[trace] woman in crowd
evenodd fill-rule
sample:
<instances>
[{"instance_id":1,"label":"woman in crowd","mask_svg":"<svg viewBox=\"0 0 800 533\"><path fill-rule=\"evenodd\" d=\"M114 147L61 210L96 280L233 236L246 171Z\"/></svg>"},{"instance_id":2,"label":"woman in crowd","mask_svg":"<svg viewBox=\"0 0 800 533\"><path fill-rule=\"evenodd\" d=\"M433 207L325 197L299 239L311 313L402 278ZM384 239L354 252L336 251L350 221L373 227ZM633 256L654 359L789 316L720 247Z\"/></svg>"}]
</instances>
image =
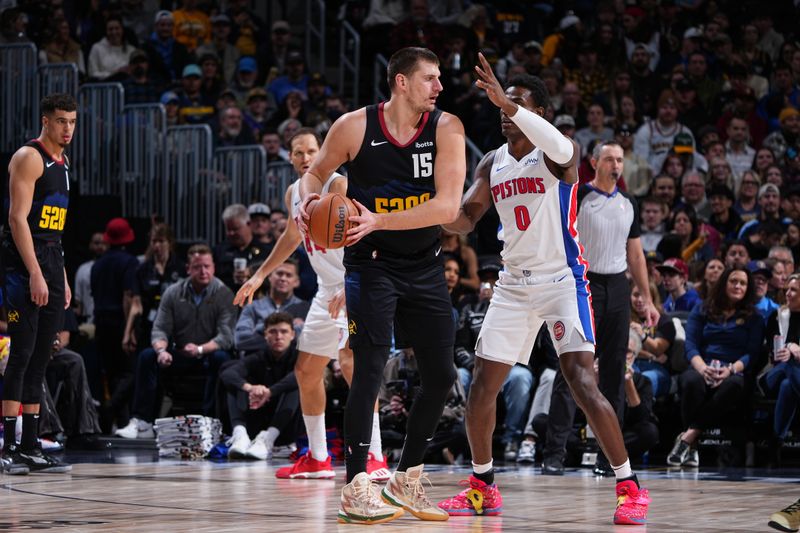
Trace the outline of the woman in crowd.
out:
<instances>
[{"instance_id":1,"label":"woman in crowd","mask_svg":"<svg viewBox=\"0 0 800 533\"><path fill-rule=\"evenodd\" d=\"M441 247L443 252L449 253L456 257L460 264L461 268L461 272L460 285L469 291L474 292L479 289L480 281L478 274L478 262L477 255L474 249L466 242L466 238L446 231L442 231L441 240Z\"/></svg>"},{"instance_id":2,"label":"woman in crowd","mask_svg":"<svg viewBox=\"0 0 800 533\"><path fill-rule=\"evenodd\" d=\"M641 341L641 347L634 364L635 369L651 381L653 394L656 397L666 395L670 388L670 377L668 366L669 351L675 339L675 328L671 319L664 314L661 315L656 326L646 326L644 323L647 317L645 303L641 293L634 283L631 283L631 331L636 333ZM654 306L661 310L661 302L657 287L651 282L649 286L649 292Z\"/></svg>"},{"instance_id":3,"label":"woman in crowd","mask_svg":"<svg viewBox=\"0 0 800 533\"><path fill-rule=\"evenodd\" d=\"M760 209L757 200L758 191L761 185L761 180L756 172L751 170L743 171L742 177L737 195L737 199L734 205L734 209L740 216L744 224L745 223L757 217L760 213Z\"/></svg>"},{"instance_id":4,"label":"woman in crowd","mask_svg":"<svg viewBox=\"0 0 800 533\"><path fill-rule=\"evenodd\" d=\"M678 154L671 150L670 150L665 159L661 169L661 174L665 174L672 177L676 182L680 182L686 170L683 159Z\"/></svg>"},{"instance_id":5,"label":"woman in crowd","mask_svg":"<svg viewBox=\"0 0 800 533\"><path fill-rule=\"evenodd\" d=\"M80 44L75 41L72 37L69 22L65 19L59 19L54 22L52 32L52 37L45 47L39 51L39 60L41 64L64 63L75 63L81 76L86 75L86 68L83 55Z\"/></svg>"},{"instance_id":6,"label":"woman in crowd","mask_svg":"<svg viewBox=\"0 0 800 533\"><path fill-rule=\"evenodd\" d=\"M162 295L166 288L183 277L185 272L184 265L174 254L175 240L171 228L163 223L156 223L151 227L148 247L145 253L145 261L137 267L134 294L123 340L123 346L127 353L134 353L150 346L151 331Z\"/></svg>"},{"instance_id":7,"label":"woman in crowd","mask_svg":"<svg viewBox=\"0 0 800 533\"><path fill-rule=\"evenodd\" d=\"M120 80L128 76L130 55L135 51L134 47L125 40L123 23L121 18L114 16L107 19L105 26L105 37L93 45L89 54L88 67L88 74L90 78L102 81L111 81Z\"/></svg>"},{"instance_id":8,"label":"woman in crowd","mask_svg":"<svg viewBox=\"0 0 800 533\"><path fill-rule=\"evenodd\" d=\"M773 258L764 259L772 274L769 280L769 286L767 296L780 305L786 304L785 298L788 278L791 273L787 272L787 268L783 262Z\"/></svg>"},{"instance_id":9,"label":"woman in crowd","mask_svg":"<svg viewBox=\"0 0 800 533\"><path fill-rule=\"evenodd\" d=\"M767 167L763 176L764 177L763 182L766 183L771 183L777 186L782 189L785 181L784 173L781 167L777 165L773 164Z\"/></svg>"},{"instance_id":10,"label":"woman in crowd","mask_svg":"<svg viewBox=\"0 0 800 533\"><path fill-rule=\"evenodd\" d=\"M673 215L671 232L681 237L681 257L687 263L698 261L706 261L715 255L711 246L707 241L707 234L706 230L698 219L694 209L690 206L682 206L675 209Z\"/></svg>"},{"instance_id":11,"label":"woman in crowd","mask_svg":"<svg viewBox=\"0 0 800 533\"><path fill-rule=\"evenodd\" d=\"M723 157L712 158L709 162L709 174L706 187L710 188L716 185L725 185L735 192L742 178L734 176L730 163Z\"/></svg>"},{"instance_id":12,"label":"woman in crowd","mask_svg":"<svg viewBox=\"0 0 800 533\"><path fill-rule=\"evenodd\" d=\"M792 274L788 279L785 294L786 304L769 318L766 329L766 338L772 341L768 343L771 361L774 366L759 379L759 386L768 397L777 397L773 426L775 439L774 448L778 455L791 427L800 398L800 274Z\"/></svg>"},{"instance_id":13,"label":"woman in crowd","mask_svg":"<svg viewBox=\"0 0 800 533\"><path fill-rule=\"evenodd\" d=\"M670 466L699 466L699 455L696 444L703 430L720 424L724 417L738 408L744 391L744 373L749 370L752 361L759 356L764 336L764 321L754 308L755 288L749 271L738 266L724 271L705 302L696 306L690 314L686 327L686 357L691 367L681 374L679 381L681 410L684 431L677 436L673 447L666 461Z\"/></svg>"},{"instance_id":14,"label":"woman in crowd","mask_svg":"<svg viewBox=\"0 0 800 533\"><path fill-rule=\"evenodd\" d=\"M719 279L725 268L724 262L717 258L711 258L706 263L703 269L703 276L701 280L695 283L695 287L702 300L706 300L709 296L713 287Z\"/></svg>"},{"instance_id":15,"label":"woman in crowd","mask_svg":"<svg viewBox=\"0 0 800 533\"><path fill-rule=\"evenodd\" d=\"M752 169L756 171L763 180L765 177L766 171L768 167L776 163L775 157L772 151L767 147L763 147L758 149L753 160Z\"/></svg>"}]
</instances>

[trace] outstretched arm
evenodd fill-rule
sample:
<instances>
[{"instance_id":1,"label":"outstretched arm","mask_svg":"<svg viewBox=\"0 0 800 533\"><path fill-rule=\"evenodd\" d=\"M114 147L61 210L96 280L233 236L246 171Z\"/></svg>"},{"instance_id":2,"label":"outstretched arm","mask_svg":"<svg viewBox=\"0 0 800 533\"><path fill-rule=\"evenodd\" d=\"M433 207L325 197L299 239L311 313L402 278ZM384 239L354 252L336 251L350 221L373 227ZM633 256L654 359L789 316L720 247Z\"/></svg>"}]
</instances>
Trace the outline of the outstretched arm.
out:
<instances>
[{"instance_id":1,"label":"outstretched arm","mask_svg":"<svg viewBox=\"0 0 800 533\"><path fill-rule=\"evenodd\" d=\"M494 159L495 151L493 150L484 155L475 170L472 184L464 196L458 215L452 223L441 225L445 230L459 234L467 234L474 230L475 226L480 219L492 205L490 185L490 172Z\"/></svg>"}]
</instances>

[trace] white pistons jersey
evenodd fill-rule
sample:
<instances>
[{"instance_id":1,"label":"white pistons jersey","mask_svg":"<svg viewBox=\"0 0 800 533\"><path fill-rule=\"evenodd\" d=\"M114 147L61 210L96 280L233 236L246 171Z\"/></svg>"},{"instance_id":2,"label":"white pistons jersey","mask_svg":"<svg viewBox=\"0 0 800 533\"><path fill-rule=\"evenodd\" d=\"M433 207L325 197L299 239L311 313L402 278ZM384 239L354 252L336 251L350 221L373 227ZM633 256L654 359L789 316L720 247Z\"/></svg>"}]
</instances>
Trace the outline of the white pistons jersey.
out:
<instances>
[{"instance_id":1,"label":"white pistons jersey","mask_svg":"<svg viewBox=\"0 0 800 533\"><path fill-rule=\"evenodd\" d=\"M508 151L508 144L504 144L496 151L490 174L490 191L502 225L502 239L504 243L502 254L505 270L515 273L521 271L527 276L548 276L571 271L576 280L583 280L588 266L582 256L583 252L576 227L577 211L577 184L568 184L556 178L546 166L543 152L537 148L517 161Z\"/></svg>"},{"instance_id":2,"label":"white pistons jersey","mask_svg":"<svg viewBox=\"0 0 800 533\"><path fill-rule=\"evenodd\" d=\"M307 253L312 267L317 274L319 287L341 286L344 282L345 269L343 265L344 248L332 249L326 249L313 242L308 235L303 234L303 245ZM291 184L291 201L292 211L291 215L294 219L299 213L299 207L302 202L298 185L299 180ZM344 176L334 172L323 187L321 195L327 194L333 180Z\"/></svg>"}]
</instances>

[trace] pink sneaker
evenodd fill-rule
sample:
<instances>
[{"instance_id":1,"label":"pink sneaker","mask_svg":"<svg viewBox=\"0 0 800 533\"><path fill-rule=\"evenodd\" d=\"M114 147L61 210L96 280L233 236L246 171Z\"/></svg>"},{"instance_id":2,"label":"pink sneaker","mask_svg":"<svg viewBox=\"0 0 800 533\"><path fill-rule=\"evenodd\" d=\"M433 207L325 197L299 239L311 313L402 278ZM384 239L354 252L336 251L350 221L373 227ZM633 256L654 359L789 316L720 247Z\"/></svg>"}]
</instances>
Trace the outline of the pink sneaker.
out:
<instances>
[{"instance_id":1,"label":"pink sneaker","mask_svg":"<svg viewBox=\"0 0 800 533\"><path fill-rule=\"evenodd\" d=\"M489 485L470 474L469 479L460 481L460 485L468 487L456 496L439 502L438 506L450 515L455 516L473 515L490 516L500 515L502 511L502 497L495 483Z\"/></svg>"},{"instance_id":2,"label":"pink sneaker","mask_svg":"<svg viewBox=\"0 0 800 533\"><path fill-rule=\"evenodd\" d=\"M332 467L330 455L325 461L318 461L311 456L310 451L298 459L292 466L284 467L277 470L276 477L283 479L332 479L336 476Z\"/></svg>"},{"instance_id":3,"label":"pink sneaker","mask_svg":"<svg viewBox=\"0 0 800 533\"><path fill-rule=\"evenodd\" d=\"M388 481L391 476L391 473L388 467L387 461L385 457L380 461L376 459L374 455L370 452L368 455L366 470L371 481L378 482Z\"/></svg>"},{"instance_id":4,"label":"pink sneaker","mask_svg":"<svg viewBox=\"0 0 800 533\"><path fill-rule=\"evenodd\" d=\"M616 483L617 505L614 517L614 524L623 525L642 525L646 524L647 513L650 500L647 489L640 489L635 482L631 480L626 480Z\"/></svg>"}]
</instances>

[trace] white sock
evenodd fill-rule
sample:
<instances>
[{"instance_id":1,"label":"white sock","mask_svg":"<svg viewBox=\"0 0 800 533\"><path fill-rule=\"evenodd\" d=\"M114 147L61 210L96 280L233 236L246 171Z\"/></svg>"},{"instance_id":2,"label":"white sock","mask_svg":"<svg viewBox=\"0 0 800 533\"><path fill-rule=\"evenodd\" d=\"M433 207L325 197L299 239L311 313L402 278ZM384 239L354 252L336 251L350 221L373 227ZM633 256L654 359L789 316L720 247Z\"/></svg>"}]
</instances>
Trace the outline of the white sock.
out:
<instances>
[{"instance_id":1,"label":"white sock","mask_svg":"<svg viewBox=\"0 0 800 533\"><path fill-rule=\"evenodd\" d=\"M267 431L266 429L265 443L268 449L274 447L275 442L279 436L280 432L277 428L273 427L268 427Z\"/></svg>"},{"instance_id":2,"label":"white sock","mask_svg":"<svg viewBox=\"0 0 800 533\"><path fill-rule=\"evenodd\" d=\"M383 461L382 444L380 432L379 416L377 412L373 412L372 431L371 439L368 453L372 453L374 457L377 461Z\"/></svg>"},{"instance_id":3,"label":"white sock","mask_svg":"<svg viewBox=\"0 0 800 533\"><path fill-rule=\"evenodd\" d=\"M629 459L619 466L611 466L614 471L617 480L633 477L633 473L631 468Z\"/></svg>"},{"instance_id":4,"label":"white sock","mask_svg":"<svg viewBox=\"0 0 800 533\"><path fill-rule=\"evenodd\" d=\"M476 474L483 474L488 472L492 470L493 466L493 460L491 460L485 464L477 464L472 461L473 471Z\"/></svg>"},{"instance_id":5,"label":"white sock","mask_svg":"<svg viewBox=\"0 0 800 533\"><path fill-rule=\"evenodd\" d=\"M320 461L326 461L328 456L326 437L325 419L324 415L303 415L303 417L307 432L309 444L309 450L313 459Z\"/></svg>"}]
</instances>

